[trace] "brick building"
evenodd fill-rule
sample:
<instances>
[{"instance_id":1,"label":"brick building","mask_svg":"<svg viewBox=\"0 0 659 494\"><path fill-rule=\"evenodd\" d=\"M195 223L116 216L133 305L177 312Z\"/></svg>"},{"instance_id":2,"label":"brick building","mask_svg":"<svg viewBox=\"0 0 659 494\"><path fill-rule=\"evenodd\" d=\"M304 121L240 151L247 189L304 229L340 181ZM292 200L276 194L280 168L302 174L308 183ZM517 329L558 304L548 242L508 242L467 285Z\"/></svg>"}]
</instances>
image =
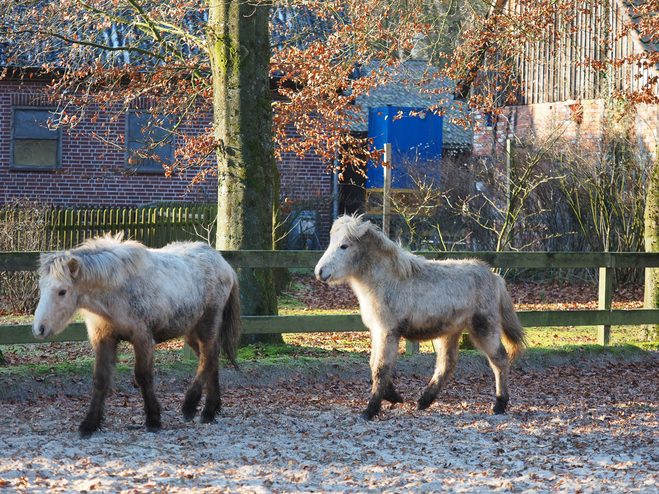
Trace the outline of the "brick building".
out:
<instances>
[{"instance_id":1,"label":"brick building","mask_svg":"<svg viewBox=\"0 0 659 494\"><path fill-rule=\"evenodd\" d=\"M25 81L0 79L0 203L23 199L65 207L97 207L140 206L160 202L213 203L217 202L217 185L213 177L197 185L189 185L195 174L194 170L187 171L181 176L166 177L161 163L154 160L147 160L133 172L126 174L131 147L140 147L140 129L145 119L143 111L148 109L148 100L140 101L133 112L119 114L115 119L110 113L99 113L92 123L91 116L78 122L73 129L48 129L48 120L55 109L49 103L42 92L48 81L34 78ZM332 195L333 180L324 163L312 156L302 159L295 156L286 156L278 163L281 183L281 199L293 201L301 207L318 210L326 231L331 220L328 197ZM175 140L155 150L162 160L171 160L177 144ZM208 115L194 124L200 130L210 123L213 115ZM127 143L128 152L112 143ZM100 141L95 135L102 134L104 142Z\"/></svg>"},{"instance_id":2,"label":"brick building","mask_svg":"<svg viewBox=\"0 0 659 494\"><path fill-rule=\"evenodd\" d=\"M49 129L47 123L54 109L42 93L48 81L32 78L22 81L4 78L0 83L0 203L21 198L64 207L96 207L139 206L161 202L211 203L217 202L217 187L213 176L201 184L190 186L195 170L188 171L182 176L166 177L160 162L147 160L131 174L126 174L131 149L140 146L140 133L149 103L145 98L132 111L116 116L102 113L92 121L91 116L79 121L73 129ZM280 200L289 207L294 223L301 216L313 229L312 241L305 244L316 249L327 241L329 229L336 214L361 210L359 205L346 200L346 192L351 191L353 201L356 188L346 181L341 184L325 163L310 153L304 159L290 153L278 162L280 185ZM359 101L367 114L369 107L386 105L415 106L432 104L428 97L422 98L419 92L404 87L402 82L395 80L392 85L373 91L373 95ZM470 146L471 134L445 120L445 144L448 149L464 149ZM175 140L159 148L156 153L162 160L171 160L177 144ZM427 66L425 62L409 61L405 71L418 71ZM208 115L195 124L200 130L210 123L212 116ZM366 126L352 129L359 134L365 134ZM363 206L363 188L356 192ZM112 144L125 142L128 151ZM94 135L102 134L105 142L100 142Z\"/></svg>"}]
</instances>

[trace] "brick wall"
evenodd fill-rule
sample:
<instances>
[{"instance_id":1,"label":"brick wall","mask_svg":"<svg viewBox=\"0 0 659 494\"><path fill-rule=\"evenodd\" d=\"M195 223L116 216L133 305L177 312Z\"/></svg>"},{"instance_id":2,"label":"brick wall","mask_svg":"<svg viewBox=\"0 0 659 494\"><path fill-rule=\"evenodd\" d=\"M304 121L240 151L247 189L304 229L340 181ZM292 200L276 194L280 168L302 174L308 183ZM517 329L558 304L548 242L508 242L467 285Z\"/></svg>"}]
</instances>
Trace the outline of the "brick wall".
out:
<instances>
[{"instance_id":1,"label":"brick wall","mask_svg":"<svg viewBox=\"0 0 659 494\"><path fill-rule=\"evenodd\" d=\"M182 178L166 178L163 173L138 173L130 177L117 172L124 167L126 155L93 138L92 133L102 133L110 141L115 141L125 135L126 127L125 117L121 115L113 122L108 115L92 123L90 118L80 121L73 130L62 130L61 155L61 169L54 171L10 170L11 130L11 111L13 106L48 107L47 103L38 93L39 83L25 83L21 85L11 81L1 81L0 86L0 186L1 202L14 198L25 198L64 206L81 205L118 206L140 205L155 201L214 202L217 196L215 185L208 182L188 190L188 182L195 172L189 172Z\"/></svg>"},{"instance_id":2,"label":"brick wall","mask_svg":"<svg viewBox=\"0 0 659 494\"><path fill-rule=\"evenodd\" d=\"M535 137L541 142L558 134L562 142L578 142L582 145L596 149L603 131L605 108L603 99L576 102L572 101L529 105L504 108L495 126L487 127L485 115L477 114L475 120L473 154L479 156L489 156L503 152L506 138L516 138L523 141ZM659 107L655 105L640 105L635 118L637 137L647 151L656 157L659 122Z\"/></svg>"},{"instance_id":3,"label":"brick wall","mask_svg":"<svg viewBox=\"0 0 659 494\"><path fill-rule=\"evenodd\" d=\"M126 119L124 114L113 120L109 114L92 122L90 118L80 121L72 131L62 131L61 169L54 171L41 170L31 171L10 169L11 131L12 106L47 107L47 101L38 94L43 87L39 82L20 83L4 80L0 82L0 204L12 199L25 198L32 201L48 202L60 206L134 206L159 201L204 202L214 203L217 199L217 186L213 177L199 185L189 186L195 171L188 171L181 177L165 178L164 173L142 172L129 176L119 173L126 163L126 153L92 138L93 133L101 133L111 142L121 141L126 133ZM323 242L328 238L331 210L332 174L328 173L326 165L311 155L303 159L293 156L286 156L278 163L281 185L281 200L287 199L298 208L318 211L321 222L319 226ZM199 122L199 128L205 127L209 120Z\"/></svg>"},{"instance_id":4,"label":"brick wall","mask_svg":"<svg viewBox=\"0 0 659 494\"><path fill-rule=\"evenodd\" d=\"M283 211L287 214L298 211L311 211L317 213L319 235L318 239L321 246L325 246L328 241L332 219L333 174L328 164L321 162L311 153L302 158L294 154L284 153L278 164L280 179L280 195ZM294 128L288 128L289 135L295 135Z\"/></svg>"}]
</instances>

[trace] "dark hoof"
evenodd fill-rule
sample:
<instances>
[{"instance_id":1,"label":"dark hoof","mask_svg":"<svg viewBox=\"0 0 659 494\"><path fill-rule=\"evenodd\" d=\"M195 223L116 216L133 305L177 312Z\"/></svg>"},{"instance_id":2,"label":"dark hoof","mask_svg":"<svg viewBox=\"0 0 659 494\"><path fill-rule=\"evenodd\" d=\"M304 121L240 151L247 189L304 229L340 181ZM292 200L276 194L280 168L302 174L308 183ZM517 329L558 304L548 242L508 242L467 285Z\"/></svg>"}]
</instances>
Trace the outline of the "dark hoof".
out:
<instances>
[{"instance_id":1,"label":"dark hoof","mask_svg":"<svg viewBox=\"0 0 659 494\"><path fill-rule=\"evenodd\" d=\"M361 419L365 421L370 421L374 419L375 414L374 414L368 410L366 410L360 415L360 419Z\"/></svg>"},{"instance_id":2,"label":"dark hoof","mask_svg":"<svg viewBox=\"0 0 659 494\"><path fill-rule=\"evenodd\" d=\"M417 403L417 409L420 410L424 410L430 407L430 406L433 402L435 400L435 396L430 396L422 395L419 399Z\"/></svg>"},{"instance_id":3,"label":"dark hoof","mask_svg":"<svg viewBox=\"0 0 659 494\"><path fill-rule=\"evenodd\" d=\"M83 430L79 430L79 438L82 439L88 439L93 435L93 431Z\"/></svg>"},{"instance_id":4,"label":"dark hoof","mask_svg":"<svg viewBox=\"0 0 659 494\"><path fill-rule=\"evenodd\" d=\"M404 403L404 399L403 398L398 392L394 391L389 393L387 393L384 397L383 395L383 399L388 401L393 404L398 403Z\"/></svg>"},{"instance_id":5,"label":"dark hoof","mask_svg":"<svg viewBox=\"0 0 659 494\"><path fill-rule=\"evenodd\" d=\"M213 413L209 413L205 411L203 411L200 418L200 422L204 424L212 423L215 422L215 416Z\"/></svg>"},{"instance_id":6,"label":"dark hoof","mask_svg":"<svg viewBox=\"0 0 659 494\"><path fill-rule=\"evenodd\" d=\"M184 404L182 411L183 417L185 422L189 422L193 420L196 415L196 406L187 406Z\"/></svg>"},{"instance_id":7,"label":"dark hoof","mask_svg":"<svg viewBox=\"0 0 659 494\"><path fill-rule=\"evenodd\" d=\"M84 422L80 424L78 431L79 431L79 437L82 439L87 439L91 437L96 430L97 430L98 426L88 422L84 420Z\"/></svg>"},{"instance_id":8,"label":"dark hoof","mask_svg":"<svg viewBox=\"0 0 659 494\"><path fill-rule=\"evenodd\" d=\"M502 400L497 398L496 402L493 408L493 413L496 415L501 415L505 413L507 406L507 400Z\"/></svg>"},{"instance_id":9,"label":"dark hoof","mask_svg":"<svg viewBox=\"0 0 659 494\"><path fill-rule=\"evenodd\" d=\"M160 420L156 420L150 421L148 419L145 425L146 427L146 431L150 433L157 433L161 430L162 426Z\"/></svg>"}]
</instances>

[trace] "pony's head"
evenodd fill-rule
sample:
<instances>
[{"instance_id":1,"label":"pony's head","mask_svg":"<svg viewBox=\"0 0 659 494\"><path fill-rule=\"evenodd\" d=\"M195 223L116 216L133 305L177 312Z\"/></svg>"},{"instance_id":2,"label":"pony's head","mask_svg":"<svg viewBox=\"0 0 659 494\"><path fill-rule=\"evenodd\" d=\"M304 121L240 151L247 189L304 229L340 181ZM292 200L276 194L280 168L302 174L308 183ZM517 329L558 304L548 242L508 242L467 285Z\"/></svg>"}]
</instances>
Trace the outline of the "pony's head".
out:
<instances>
[{"instance_id":1,"label":"pony's head","mask_svg":"<svg viewBox=\"0 0 659 494\"><path fill-rule=\"evenodd\" d=\"M338 218L334 223L330 232L330 243L325 253L319 261L315 268L316 277L320 280L335 284L344 282L352 277L364 275L374 266L386 262L391 275L402 277L407 277L416 271L422 260L405 251L383 234L380 229L369 221L363 221L363 215L345 215Z\"/></svg>"},{"instance_id":2,"label":"pony's head","mask_svg":"<svg viewBox=\"0 0 659 494\"><path fill-rule=\"evenodd\" d=\"M41 339L56 335L63 331L80 306L81 294L93 292L108 292L123 284L127 278L138 272L141 256L145 249L143 245L132 241L122 241L123 234L114 237L108 236L88 240L79 247L73 250L41 254L39 273L40 300L36 309L32 330L35 337Z\"/></svg>"},{"instance_id":3,"label":"pony's head","mask_svg":"<svg viewBox=\"0 0 659 494\"><path fill-rule=\"evenodd\" d=\"M360 246L361 240L367 232L371 224L363 221L362 216L352 215L344 215L335 220L330 232L330 243L326 251L315 267L315 274L318 279L333 284L342 283L353 274L362 256Z\"/></svg>"},{"instance_id":4,"label":"pony's head","mask_svg":"<svg viewBox=\"0 0 659 494\"><path fill-rule=\"evenodd\" d=\"M36 309L32 329L33 334L37 339L42 339L59 334L63 331L77 310L78 298L77 282L80 272L80 262L75 256L65 252L41 254L41 266L39 270L39 276L40 299Z\"/></svg>"}]
</instances>

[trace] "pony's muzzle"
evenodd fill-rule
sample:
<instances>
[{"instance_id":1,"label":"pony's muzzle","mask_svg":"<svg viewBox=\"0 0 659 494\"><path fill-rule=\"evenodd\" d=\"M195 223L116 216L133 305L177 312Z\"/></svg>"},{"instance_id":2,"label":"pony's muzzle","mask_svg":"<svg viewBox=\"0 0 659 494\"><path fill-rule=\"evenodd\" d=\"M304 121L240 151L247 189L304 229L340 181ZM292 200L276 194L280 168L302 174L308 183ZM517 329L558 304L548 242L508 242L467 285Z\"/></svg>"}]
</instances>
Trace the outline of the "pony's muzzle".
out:
<instances>
[{"instance_id":1,"label":"pony's muzzle","mask_svg":"<svg viewBox=\"0 0 659 494\"><path fill-rule=\"evenodd\" d=\"M318 280L325 282L331 277L331 274L325 275L323 275L323 267L316 272L316 276Z\"/></svg>"},{"instance_id":2,"label":"pony's muzzle","mask_svg":"<svg viewBox=\"0 0 659 494\"><path fill-rule=\"evenodd\" d=\"M49 332L44 324L40 324L38 325L34 325L32 329L33 335L38 339L45 339Z\"/></svg>"}]
</instances>

